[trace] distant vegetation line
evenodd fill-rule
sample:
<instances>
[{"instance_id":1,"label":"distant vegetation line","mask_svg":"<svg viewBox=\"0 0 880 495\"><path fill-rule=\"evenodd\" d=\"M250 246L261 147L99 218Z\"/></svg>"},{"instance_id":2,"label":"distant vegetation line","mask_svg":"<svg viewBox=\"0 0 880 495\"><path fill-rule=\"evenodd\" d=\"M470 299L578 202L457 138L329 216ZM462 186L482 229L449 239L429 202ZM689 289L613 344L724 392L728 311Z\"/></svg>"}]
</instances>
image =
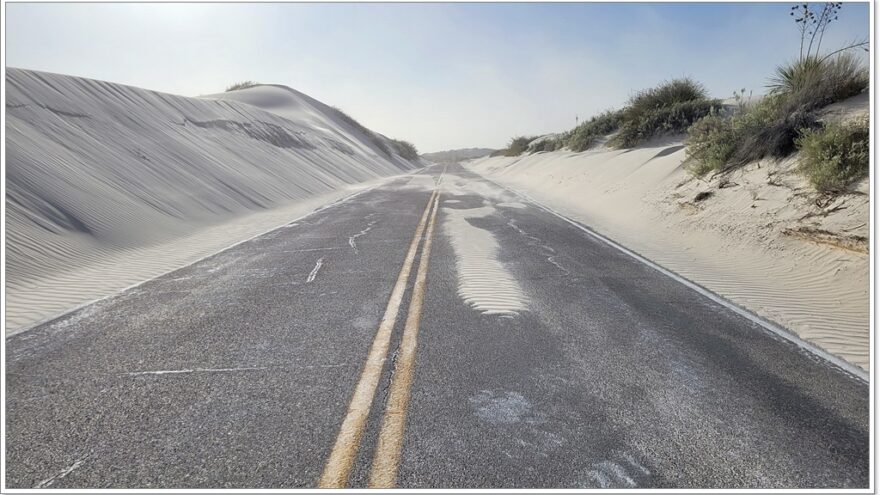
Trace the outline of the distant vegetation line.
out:
<instances>
[{"instance_id":1,"label":"distant vegetation line","mask_svg":"<svg viewBox=\"0 0 880 495\"><path fill-rule=\"evenodd\" d=\"M244 81L232 84L226 88L225 92L241 90L250 88L255 87L259 85L256 81Z\"/></svg>"},{"instance_id":2,"label":"distant vegetation line","mask_svg":"<svg viewBox=\"0 0 880 495\"><path fill-rule=\"evenodd\" d=\"M733 93L736 105L725 105L719 100L709 98L704 86L690 78L677 78L635 93L621 109L604 111L566 132L544 136L514 136L505 148L494 152L491 156L511 156L563 149L581 152L602 144L614 148L632 148L664 134L685 134L689 171L698 176L713 173L724 173L751 162L765 158L781 159L799 151L800 170L819 191L825 193L843 192L851 184L867 176L869 168L869 124L867 119L842 124L822 122L818 114L822 108L856 95L868 89L870 79L868 69L852 52L859 49L868 50L868 41L856 41L825 54L820 52L825 31L836 19L843 4L836 2L818 4L798 4L792 7L790 14L797 25L801 36L801 48L796 61L780 65L769 79L769 94L755 103L747 101L744 90Z\"/></svg>"}]
</instances>

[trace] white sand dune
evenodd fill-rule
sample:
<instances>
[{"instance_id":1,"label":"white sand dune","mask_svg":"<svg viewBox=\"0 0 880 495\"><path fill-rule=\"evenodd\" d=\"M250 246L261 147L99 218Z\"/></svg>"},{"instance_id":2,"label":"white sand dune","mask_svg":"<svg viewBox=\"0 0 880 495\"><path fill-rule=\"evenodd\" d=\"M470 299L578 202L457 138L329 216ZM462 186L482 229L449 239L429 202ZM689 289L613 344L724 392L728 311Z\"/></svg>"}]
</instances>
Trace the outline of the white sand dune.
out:
<instances>
[{"instance_id":1,"label":"white sand dune","mask_svg":"<svg viewBox=\"0 0 880 495\"><path fill-rule=\"evenodd\" d=\"M6 103L7 334L63 311L200 258L229 245L289 221L380 178L398 174L418 166L397 156L387 139L365 129L336 110L284 86L263 86L201 98L183 97L90 79L8 68Z\"/></svg>"},{"instance_id":2,"label":"white sand dune","mask_svg":"<svg viewBox=\"0 0 880 495\"><path fill-rule=\"evenodd\" d=\"M779 163L754 163L724 178L693 179L684 168L685 152L680 140L670 139L632 150L598 150L581 153L557 152L476 160L468 167L491 179L525 193L552 208L591 227L623 245L746 308L787 327L801 337L867 370L869 366L869 259L866 246L869 235L869 211L868 180L863 181L855 192L825 205L795 169L796 157ZM711 193L709 197L698 201L698 193Z\"/></svg>"}]
</instances>

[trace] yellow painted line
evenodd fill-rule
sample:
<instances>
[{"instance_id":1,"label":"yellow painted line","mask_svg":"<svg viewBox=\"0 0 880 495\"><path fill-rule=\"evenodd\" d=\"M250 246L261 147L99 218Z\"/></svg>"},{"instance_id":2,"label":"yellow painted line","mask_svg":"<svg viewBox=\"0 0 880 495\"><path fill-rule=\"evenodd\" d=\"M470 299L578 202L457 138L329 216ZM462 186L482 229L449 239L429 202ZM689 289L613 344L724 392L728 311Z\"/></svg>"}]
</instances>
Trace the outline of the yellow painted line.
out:
<instances>
[{"instance_id":1,"label":"yellow painted line","mask_svg":"<svg viewBox=\"0 0 880 495\"><path fill-rule=\"evenodd\" d=\"M333 448L318 483L320 488L341 488L346 486L353 465L381 374L388 350L393 330L419 244L432 206L436 206L437 189L430 197L409 247L405 260L391 294L384 314L370 349L363 369L353 394L345 417L342 423Z\"/></svg>"},{"instance_id":2,"label":"yellow painted line","mask_svg":"<svg viewBox=\"0 0 880 495\"><path fill-rule=\"evenodd\" d=\"M374 455L369 482L369 488L391 488L395 487L402 446L406 417L414 371L417 346L417 338L427 283L427 275L432 241L439 200L439 194L434 198L434 208L428 225L407 318L392 378L383 421Z\"/></svg>"}]
</instances>

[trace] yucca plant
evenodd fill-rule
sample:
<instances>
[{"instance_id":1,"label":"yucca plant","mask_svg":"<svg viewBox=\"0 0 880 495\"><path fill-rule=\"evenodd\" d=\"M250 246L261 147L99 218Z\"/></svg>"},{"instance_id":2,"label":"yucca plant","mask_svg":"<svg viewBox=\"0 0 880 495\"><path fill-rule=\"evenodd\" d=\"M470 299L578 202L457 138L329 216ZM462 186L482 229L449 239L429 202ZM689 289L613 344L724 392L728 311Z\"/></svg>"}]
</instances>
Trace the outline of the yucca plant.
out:
<instances>
[{"instance_id":1,"label":"yucca plant","mask_svg":"<svg viewBox=\"0 0 880 495\"><path fill-rule=\"evenodd\" d=\"M821 79L823 64L818 57L814 56L798 58L796 61L776 67L775 74L770 79L770 83L768 87L772 93L791 93L797 91L814 84Z\"/></svg>"},{"instance_id":2,"label":"yucca plant","mask_svg":"<svg viewBox=\"0 0 880 495\"><path fill-rule=\"evenodd\" d=\"M810 110L856 95L869 86L869 70L852 53L842 52L834 56L820 58L816 56L805 57L788 64L777 67L775 76L771 78L768 86L772 94L785 95L790 102L789 107Z\"/></svg>"}]
</instances>

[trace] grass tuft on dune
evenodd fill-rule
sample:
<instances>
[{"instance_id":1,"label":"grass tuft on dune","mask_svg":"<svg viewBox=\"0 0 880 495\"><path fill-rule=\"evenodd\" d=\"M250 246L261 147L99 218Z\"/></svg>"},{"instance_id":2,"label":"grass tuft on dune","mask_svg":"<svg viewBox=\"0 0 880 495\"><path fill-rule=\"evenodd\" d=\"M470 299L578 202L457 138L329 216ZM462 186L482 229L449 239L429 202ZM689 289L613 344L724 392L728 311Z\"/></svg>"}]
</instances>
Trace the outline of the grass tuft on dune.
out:
<instances>
[{"instance_id":1,"label":"grass tuft on dune","mask_svg":"<svg viewBox=\"0 0 880 495\"><path fill-rule=\"evenodd\" d=\"M823 125L819 117L820 110L830 104L847 99L867 89L869 82L867 70L852 54L845 52L829 58L807 57L779 67L771 81L771 93L755 105L740 108L728 118L713 112L697 122L688 129L688 155L692 163L690 167L694 174L703 175L712 172L723 172L765 158L782 159L803 148L799 143L815 142L822 135L825 139L838 138L838 146L847 145L846 139L861 136L861 147L868 147L868 134L843 133L836 129L821 131ZM828 185L819 185L820 181L813 181L819 191L829 192ZM812 136L807 140L802 140L801 136ZM813 149L814 160L819 154ZM814 166L810 169L814 171L821 167Z\"/></svg>"}]
</instances>

